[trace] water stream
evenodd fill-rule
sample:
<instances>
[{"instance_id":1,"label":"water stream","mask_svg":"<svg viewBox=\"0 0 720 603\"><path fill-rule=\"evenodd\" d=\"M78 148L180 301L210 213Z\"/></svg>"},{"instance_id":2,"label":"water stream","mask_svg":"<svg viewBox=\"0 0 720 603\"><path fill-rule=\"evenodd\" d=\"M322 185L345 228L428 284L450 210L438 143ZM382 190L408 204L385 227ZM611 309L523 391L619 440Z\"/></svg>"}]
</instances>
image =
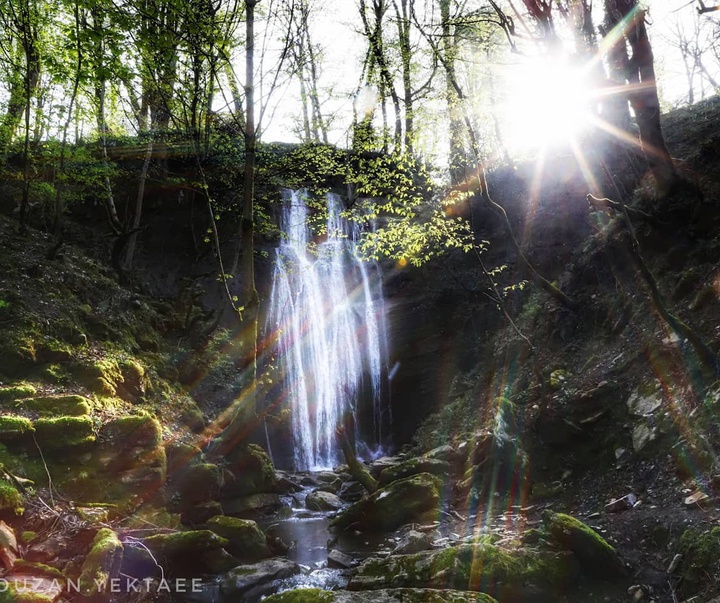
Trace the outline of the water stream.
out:
<instances>
[{"instance_id":1,"label":"water stream","mask_svg":"<svg viewBox=\"0 0 720 603\"><path fill-rule=\"evenodd\" d=\"M386 343L380 272L377 264L360 260L357 248L360 229L342 216L343 204L337 195L328 194L326 232L323 239L315 242L309 223L311 214L304 195L298 191L288 191L285 196L280 223L284 236L277 250L267 325L268 332L274 332L277 343L276 352L283 380L282 389L288 397L292 415L295 470L316 470L334 467L342 461L335 430L342 424L352 424L358 452L362 455L379 446L383 439L382 380L386 365ZM359 423L359 416L372 415L373 427L369 430ZM371 413L361 412L363 404L372 406ZM353 418L349 423L346 412Z\"/></svg>"}]
</instances>

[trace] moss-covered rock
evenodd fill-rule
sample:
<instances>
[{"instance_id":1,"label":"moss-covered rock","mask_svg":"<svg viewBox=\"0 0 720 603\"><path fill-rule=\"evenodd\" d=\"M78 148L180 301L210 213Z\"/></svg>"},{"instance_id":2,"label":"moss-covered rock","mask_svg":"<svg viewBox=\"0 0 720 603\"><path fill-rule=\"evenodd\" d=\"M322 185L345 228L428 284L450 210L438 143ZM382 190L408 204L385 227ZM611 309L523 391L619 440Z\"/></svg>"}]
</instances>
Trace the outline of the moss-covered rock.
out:
<instances>
[{"instance_id":1,"label":"moss-covered rock","mask_svg":"<svg viewBox=\"0 0 720 603\"><path fill-rule=\"evenodd\" d=\"M246 593L260 594L258 592L264 585L268 585L273 581L289 577L300 572L300 567L289 559L273 558L251 565L242 565L234 568L223 577L220 586L221 593L226 600L244 601Z\"/></svg>"},{"instance_id":2,"label":"moss-covered rock","mask_svg":"<svg viewBox=\"0 0 720 603\"><path fill-rule=\"evenodd\" d=\"M247 446L238 446L225 457L226 465L233 477L223 486L223 496L227 498L236 497L249 494L275 492L277 481L272 462L266 452L259 446L252 444Z\"/></svg>"},{"instance_id":3,"label":"moss-covered rock","mask_svg":"<svg viewBox=\"0 0 720 603\"><path fill-rule=\"evenodd\" d=\"M221 474L218 466L210 463L194 463L175 471L171 478L169 488L173 508L182 511L193 507L201 503L217 500L219 496L221 484Z\"/></svg>"},{"instance_id":4,"label":"moss-covered rock","mask_svg":"<svg viewBox=\"0 0 720 603\"><path fill-rule=\"evenodd\" d=\"M195 530L197 531L176 532L168 534L159 534L145 539L144 543L171 577L178 576L196 576L200 574L220 574L238 565L238 561L225 550L230 545L230 541L221 537L209 530Z\"/></svg>"},{"instance_id":5,"label":"moss-covered rock","mask_svg":"<svg viewBox=\"0 0 720 603\"><path fill-rule=\"evenodd\" d=\"M85 397L78 395L57 395L29 398L24 400L19 404L28 410L35 412L43 416L82 416L90 414L90 401Z\"/></svg>"},{"instance_id":6,"label":"moss-covered rock","mask_svg":"<svg viewBox=\"0 0 720 603\"><path fill-rule=\"evenodd\" d=\"M247 562L255 561L272 556L264 534L260 529L255 521L223 516L216 516L207 521L207 527L212 531L230 542L229 549L235 558Z\"/></svg>"},{"instance_id":7,"label":"moss-covered rock","mask_svg":"<svg viewBox=\"0 0 720 603\"><path fill-rule=\"evenodd\" d=\"M96 534L89 551L83 563L79 579L80 592L87 596L100 595L105 591L113 578L117 577L122 563L123 545L114 531L108 528L102 528Z\"/></svg>"},{"instance_id":8,"label":"moss-covered rock","mask_svg":"<svg viewBox=\"0 0 720 603\"><path fill-rule=\"evenodd\" d=\"M558 600L561 593L571 588L578 578L579 570L577 561L571 553L525 549L505 550L488 543L474 545L465 545L410 555L391 556L385 559L373 558L366 561L360 566L348 585L348 590L369 590L404 587L421 588L445 588L485 592L501 600Z\"/></svg>"},{"instance_id":9,"label":"moss-covered rock","mask_svg":"<svg viewBox=\"0 0 720 603\"><path fill-rule=\"evenodd\" d=\"M610 545L598 534L584 523L571 516L546 509L542 515L545 527L552 540L561 547L574 553L582 564L584 569L596 577L609 580L616 579L625 575L625 568L615 549Z\"/></svg>"},{"instance_id":10,"label":"moss-covered rock","mask_svg":"<svg viewBox=\"0 0 720 603\"><path fill-rule=\"evenodd\" d=\"M264 599L268 603L497 603L495 599L486 594L451 590L427 589L415 589L407 588L380 590L369 592L352 592L340 591L332 592L314 588L305 588L281 592Z\"/></svg>"},{"instance_id":11,"label":"moss-covered rock","mask_svg":"<svg viewBox=\"0 0 720 603\"><path fill-rule=\"evenodd\" d=\"M378 490L369 497L360 500L341 513L331 522L331 526L344 529L352 525L356 529L362 531L385 530L393 530L406 523L420 520L439 509L440 501L440 480L435 476L426 473L422 473L412 477L393 482L386 487Z\"/></svg>"},{"instance_id":12,"label":"moss-covered rock","mask_svg":"<svg viewBox=\"0 0 720 603\"><path fill-rule=\"evenodd\" d=\"M35 421L34 426L38 445L44 450L53 451L76 448L94 443L96 439L93 422L90 417L84 416L82 417L72 417L42 418Z\"/></svg>"},{"instance_id":13,"label":"moss-covered rock","mask_svg":"<svg viewBox=\"0 0 720 603\"><path fill-rule=\"evenodd\" d=\"M418 457L407 460L397 465L386 468L379 475L378 482L381 487L385 486L392 482L422 473L428 473L440 477L446 477L450 470L450 466L448 462L436 459Z\"/></svg>"},{"instance_id":14,"label":"moss-covered rock","mask_svg":"<svg viewBox=\"0 0 720 603\"><path fill-rule=\"evenodd\" d=\"M10 415L4 415L0 417L0 443L15 443L23 440L33 432L33 426L31 421L25 417Z\"/></svg>"},{"instance_id":15,"label":"moss-covered rock","mask_svg":"<svg viewBox=\"0 0 720 603\"><path fill-rule=\"evenodd\" d=\"M15 400L27 398L35 395L37 390L33 385L20 383L8 386L4 386L0 387L0 404L8 402L12 402Z\"/></svg>"},{"instance_id":16,"label":"moss-covered rock","mask_svg":"<svg viewBox=\"0 0 720 603\"><path fill-rule=\"evenodd\" d=\"M70 371L80 384L93 393L103 396L114 397L117 393L117 385L123 380L121 371L117 361L110 358L105 358L96 360L78 362L70 366Z\"/></svg>"},{"instance_id":17,"label":"moss-covered rock","mask_svg":"<svg viewBox=\"0 0 720 603\"><path fill-rule=\"evenodd\" d=\"M108 442L114 447L119 447L125 449L139 447L148 449L160 446L162 441L162 433L160 424L156 418L146 414L127 416L112 420L103 425L100 431L101 440Z\"/></svg>"},{"instance_id":18,"label":"moss-covered rock","mask_svg":"<svg viewBox=\"0 0 720 603\"><path fill-rule=\"evenodd\" d=\"M19 515L24 512L23 501L21 494L15 487L6 481L0 480L0 512L9 510Z\"/></svg>"}]
</instances>

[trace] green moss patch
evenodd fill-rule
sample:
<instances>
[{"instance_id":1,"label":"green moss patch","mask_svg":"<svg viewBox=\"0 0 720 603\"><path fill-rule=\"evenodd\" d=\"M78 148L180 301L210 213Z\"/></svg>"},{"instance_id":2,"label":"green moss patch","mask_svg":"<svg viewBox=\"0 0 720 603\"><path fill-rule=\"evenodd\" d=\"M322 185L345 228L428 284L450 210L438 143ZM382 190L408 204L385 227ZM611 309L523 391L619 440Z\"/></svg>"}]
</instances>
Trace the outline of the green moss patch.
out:
<instances>
[{"instance_id":1,"label":"green moss patch","mask_svg":"<svg viewBox=\"0 0 720 603\"><path fill-rule=\"evenodd\" d=\"M44 416L82 416L90 414L90 401L85 397L78 395L59 395L55 396L49 396L30 398L22 401L22 405L29 410Z\"/></svg>"},{"instance_id":2,"label":"green moss patch","mask_svg":"<svg viewBox=\"0 0 720 603\"><path fill-rule=\"evenodd\" d=\"M487 543L466 545L411 555L392 556L385 559L374 558L363 563L348 585L349 590L361 590L402 587L421 588L445 588L485 592L502 600L523 600L531 593L535 596L557 596L575 583L579 573L578 565L572 554L565 552L540 551L533 549L505 550Z\"/></svg>"},{"instance_id":3,"label":"green moss patch","mask_svg":"<svg viewBox=\"0 0 720 603\"><path fill-rule=\"evenodd\" d=\"M625 569L615 549L610 545L598 534L587 525L573 517L562 513L555 513L547 509L543 513L543 520L551 539L565 549L573 552L578 558L588 572L597 577L605 579L614 579L625 575Z\"/></svg>"},{"instance_id":4,"label":"green moss patch","mask_svg":"<svg viewBox=\"0 0 720 603\"><path fill-rule=\"evenodd\" d=\"M162 435L160 423L154 418L148 415L132 415L110 421L103 426L100 432L101 439L110 442L114 445L124 449L137 447L146 448L155 448L161 445Z\"/></svg>"},{"instance_id":5,"label":"green moss patch","mask_svg":"<svg viewBox=\"0 0 720 603\"><path fill-rule=\"evenodd\" d=\"M331 522L332 526L342 529L350 527L359 531L392 530L412 521L419 521L440 508L440 479L425 472L412 477L393 482L386 487L378 490L372 496L360 500L341 513Z\"/></svg>"},{"instance_id":6,"label":"green moss patch","mask_svg":"<svg viewBox=\"0 0 720 603\"><path fill-rule=\"evenodd\" d=\"M216 574L225 572L238 565L238 561L224 549L230 545L230 541L221 537L209 530L196 530L198 531L177 532L169 534L160 534L145 539L144 543L171 576L183 576L203 574Z\"/></svg>"},{"instance_id":7,"label":"green moss patch","mask_svg":"<svg viewBox=\"0 0 720 603\"><path fill-rule=\"evenodd\" d=\"M0 403L11 402L18 399L23 399L36 395L36 388L30 384L15 384L17 385L5 386L0 387Z\"/></svg>"},{"instance_id":8,"label":"green moss patch","mask_svg":"<svg viewBox=\"0 0 720 603\"><path fill-rule=\"evenodd\" d=\"M44 450L59 450L78 447L95 442L95 437L92 420L88 417L60 417L56 418L42 418L35 421L36 438L39 446Z\"/></svg>"},{"instance_id":9,"label":"green moss patch","mask_svg":"<svg viewBox=\"0 0 720 603\"><path fill-rule=\"evenodd\" d=\"M305 588L303 589L298 589L275 594L265 599L266 603L332 603L335 599L335 593L315 588Z\"/></svg>"},{"instance_id":10,"label":"green moss patch","mask_svg":"<svg viewBox=\"0 0 720 603\"><path fill-rule=\"evenodd\" d=\"M216 516L207 521L207 527L212 531L230 542L230 550L239 560L251 562L271 556L264 533L260 530L256 522L251 520L246 520L224 516Z\"/></svg>"},{"instance_id":11,"label":"green moss patch","mask_svg":"<svg viewBox=\"0 0 720 603\"><path fill-rule=\"evenodd\" d=\"M114 531L108 528L102 528L97 533L93 541L89 552L83 563L79 580L80 590L85 595L101 592L106 588L112 578L116 576L119 571L123 554L123 546Z\"/></svg>"},{"instance_id":12,"label":"green moss patch","mask_svg":"<svg viewBox=\"0 0 720 603\"><path fill-rule=\"evenodd\" d=\"M715 527L707 531L701 532L689 529L684 532L680 541L680 551L683 555L681 568L683 579L692 585L694 589L703 586L714 587L716 591L720 591L716 578L720 573L720 527Z\"/></svg>"},{"instance_id":13,"label":"green moss patch","mask_svg":"<svg viewBox=\"0 0 720 603\"><path fill-rule=\"evenodd\" d=\"M33 431L33 426L31 421L24 417L9 415L0 416L0 442L5 443L9 443L16 442L23 439Z\"/></svg>"},{"instance_id":14,"label":"green moss patch","mask_svg":"<svg viewBox=\"0 0 720 603\"><path fill-rule=\"evenodd\" d=\"M23 501L21 494L14 486L4 481L0 481L0 511L9 510L19 515L24 512Z\"/></svg>"}]
</instances>

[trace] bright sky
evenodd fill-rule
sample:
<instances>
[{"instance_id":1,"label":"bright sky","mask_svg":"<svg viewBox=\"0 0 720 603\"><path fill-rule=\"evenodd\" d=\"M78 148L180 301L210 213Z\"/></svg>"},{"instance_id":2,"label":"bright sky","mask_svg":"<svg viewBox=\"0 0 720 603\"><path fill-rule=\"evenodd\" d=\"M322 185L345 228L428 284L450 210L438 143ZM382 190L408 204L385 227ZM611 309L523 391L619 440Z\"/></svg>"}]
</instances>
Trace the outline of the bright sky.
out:
<instances>
[{"instance_id":1,"label":"bright sky","mask_svg":"<svg viewBox=\"0 0 720 603\"><path fill-rule=\"evenodd\" d=\"M316 2L316 10L311 23L314 44L321 44L324 54L321 76L322 95L327 99L323 107L324 115L336 115L330 134L330 142L342 146L347 145L352 115L353 96L357 89L360 70L367 43L356 30L361 27L358 15L357 0L333 0L333 2ZM688 35L692 32L697 18L694 3L690 0L651 0L649 16L649 28L656 60L656 68L664 104L669 107L681 104L687 100L687 84L680 52L670 44L679 25ZM263 138L267 141L277 140L288 141L298 140L292 131L299 122L299 92L296 84L292 84L284 93L275 97L276 108L274 114L269 109L266 115ZM720 65L708 49L705 65L716 75L720 75ZM700 18L706 21L705 26L711 28L720 21L720 12ZM700 90L696 90L696 101L701 98ZM388 24L393 24L388 14ZM513 111L512 106L505 111Z\"/></svg>"}]
</instances>

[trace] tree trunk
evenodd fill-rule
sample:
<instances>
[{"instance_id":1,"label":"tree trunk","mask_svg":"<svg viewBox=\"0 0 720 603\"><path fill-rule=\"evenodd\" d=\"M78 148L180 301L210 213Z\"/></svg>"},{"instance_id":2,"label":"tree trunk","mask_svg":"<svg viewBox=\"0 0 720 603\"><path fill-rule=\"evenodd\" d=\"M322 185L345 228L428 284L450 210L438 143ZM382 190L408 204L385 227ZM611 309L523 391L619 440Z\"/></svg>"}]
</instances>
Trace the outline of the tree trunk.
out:
<instances>
[{"instance_id":1,"label":"tree trunk","mask_svg":"<svg viewBox=\"0 0 720 603\"><path fill-rule=\"evenodd\" d=\"M654 69L654 59L645 24L645 11L639 7L637 0L606 0L605 6L607 22L615 27L621 24L624 35L632 50L632 56L625 62L625 76L631 88L628 97L634 111L640 136L641 147L657 185L661 197L672 189L679 179L663 137L660 121L660 107ZM618 46L624 46L624 41L621 37Z\"/></svg>"}]
</instances>

